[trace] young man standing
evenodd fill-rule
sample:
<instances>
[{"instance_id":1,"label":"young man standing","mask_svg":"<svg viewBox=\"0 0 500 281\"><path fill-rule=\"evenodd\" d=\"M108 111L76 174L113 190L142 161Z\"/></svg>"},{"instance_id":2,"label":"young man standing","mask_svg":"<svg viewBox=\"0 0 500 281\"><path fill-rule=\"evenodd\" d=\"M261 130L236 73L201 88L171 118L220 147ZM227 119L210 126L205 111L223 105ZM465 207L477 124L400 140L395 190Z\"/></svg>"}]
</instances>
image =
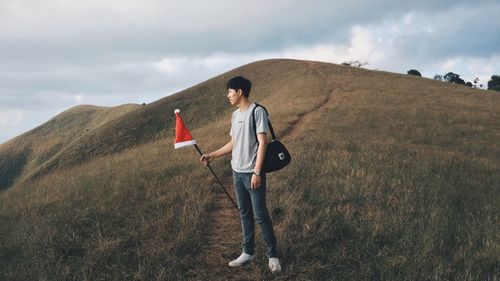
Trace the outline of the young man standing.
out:
<instances>
[{"instance_id":1,"label":"young man standing","mask_svg":"<svg viewBox=\"0 0 500 281\"><path fill-rule=\"evenodd\" d=\"M232 115L230 136L231 140L221 148L211 153L203 155L200 160L204 165L208 165L211 161L232 152L231 164L233 172L234 186L238 203L243 233L243 253L236 259L230 262L229 266L235 267L244 265L254 260L254 218L260 226L262 235L266 245L266 254L269 259L269 267L272 272L281 272L281 267L277 255L277 243L272 224L266 205L266 176L262 169L263 162L267 147L268 117L265 110L261 107L256 107L255 103L250 102L249 95L251 88L251 81L238 75L227 82L227 96L231 104L239 107ZM252 112L255 107L255 127L252 120Z\"/></svg>"}]
</instances>

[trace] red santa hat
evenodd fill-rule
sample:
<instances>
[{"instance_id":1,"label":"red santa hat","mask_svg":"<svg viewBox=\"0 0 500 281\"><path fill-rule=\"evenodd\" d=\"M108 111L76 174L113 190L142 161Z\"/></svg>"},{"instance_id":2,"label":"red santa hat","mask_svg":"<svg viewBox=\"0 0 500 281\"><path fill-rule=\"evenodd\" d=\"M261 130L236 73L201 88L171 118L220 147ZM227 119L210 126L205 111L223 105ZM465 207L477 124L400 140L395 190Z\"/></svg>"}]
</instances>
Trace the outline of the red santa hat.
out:
<instances>
[{"instance_id":1,"label":"red santa hat","mask_svg":"<svg viewBox=\"0 0 500 281\"><path fill-rule=\"evenodd\" d=\"M176 136L174 144L175 149L179 149L180 148L196 144L196 142L191 135L189 131L184 124L179 114L181 110L177 109L174 111L176 115Z\"/></svg>"}]
</instances>

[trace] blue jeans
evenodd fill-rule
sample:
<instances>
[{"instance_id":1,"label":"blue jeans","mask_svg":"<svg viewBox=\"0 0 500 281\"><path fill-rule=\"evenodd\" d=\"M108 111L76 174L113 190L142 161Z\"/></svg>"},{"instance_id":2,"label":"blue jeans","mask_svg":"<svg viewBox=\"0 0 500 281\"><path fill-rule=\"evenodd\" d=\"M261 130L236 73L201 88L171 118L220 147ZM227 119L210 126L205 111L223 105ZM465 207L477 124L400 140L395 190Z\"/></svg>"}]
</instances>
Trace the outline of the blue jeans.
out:
<instances>
[{"instance_id":1,"label":"blue jeans","mask_svg":"<svg viewBox=\"0 0 500 281\"><path fill-rule=\"evenodd\" d=\"M254 253L254 242L255 238L254 229L254 219L260 225L262 236L266 245L266 254L268 258L277 257L277 251L276 249L277 243L272 224L266 205L266 178L265 174L261 174L261 184L259 188L255 190L251 190L251 181L252 173L239 173L233 171L234 186L240 213L243 233L243 251L248 254L253 255Z\"/></svg>"}]
</instances>

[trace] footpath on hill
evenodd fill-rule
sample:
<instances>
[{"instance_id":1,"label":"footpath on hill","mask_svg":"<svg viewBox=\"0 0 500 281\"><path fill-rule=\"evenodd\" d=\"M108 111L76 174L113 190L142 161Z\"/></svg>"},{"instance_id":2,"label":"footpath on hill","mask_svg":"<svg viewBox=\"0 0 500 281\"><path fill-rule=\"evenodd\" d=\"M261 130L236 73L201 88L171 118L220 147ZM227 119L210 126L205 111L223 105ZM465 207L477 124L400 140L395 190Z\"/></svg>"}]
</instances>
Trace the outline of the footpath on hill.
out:
<instances>
[{"instance_id":1,"label":"footpath on hill","mask_svg":"<svg viewBox=\"0 0 500 281\"><path fill-rule=\"evenodd\" d=\"M237 257L241 254L241 242L242 238L240 221L238 212L231 203L223 191L219 189L217 192L216 199L214 203L214 207L207 219L212 224L206 236L207 243L200 255L202 264L190 274L190 279L201 280L259 280L260 272L259 267L263 267L259 263L259 258L252 263L246 266L238 268L232 268L228 266L229 261ZM233 185L232 178L226 177L221 179L225 188L227 189L230 195L236 203Z\"/></svg>"}]
</instances>

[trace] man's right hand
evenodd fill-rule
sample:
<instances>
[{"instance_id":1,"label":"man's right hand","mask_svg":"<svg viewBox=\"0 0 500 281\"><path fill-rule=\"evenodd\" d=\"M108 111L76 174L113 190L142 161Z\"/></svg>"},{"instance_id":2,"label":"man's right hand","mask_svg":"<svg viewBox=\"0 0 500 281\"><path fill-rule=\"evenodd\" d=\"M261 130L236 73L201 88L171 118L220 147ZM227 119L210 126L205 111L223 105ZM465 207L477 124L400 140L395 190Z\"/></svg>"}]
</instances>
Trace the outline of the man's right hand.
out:
<instances>
[{"instance_id":1,"label":"man's right hand","mask_svg":"<svg viewBox=\"0 0 500 281\"><path fill-rule=\"evenodd\" d=\"M203 154L200 159L200 160L205 166L209 165L212 160L215 159L211 153L209 154Z\"/></svg>"}]
</instances>

